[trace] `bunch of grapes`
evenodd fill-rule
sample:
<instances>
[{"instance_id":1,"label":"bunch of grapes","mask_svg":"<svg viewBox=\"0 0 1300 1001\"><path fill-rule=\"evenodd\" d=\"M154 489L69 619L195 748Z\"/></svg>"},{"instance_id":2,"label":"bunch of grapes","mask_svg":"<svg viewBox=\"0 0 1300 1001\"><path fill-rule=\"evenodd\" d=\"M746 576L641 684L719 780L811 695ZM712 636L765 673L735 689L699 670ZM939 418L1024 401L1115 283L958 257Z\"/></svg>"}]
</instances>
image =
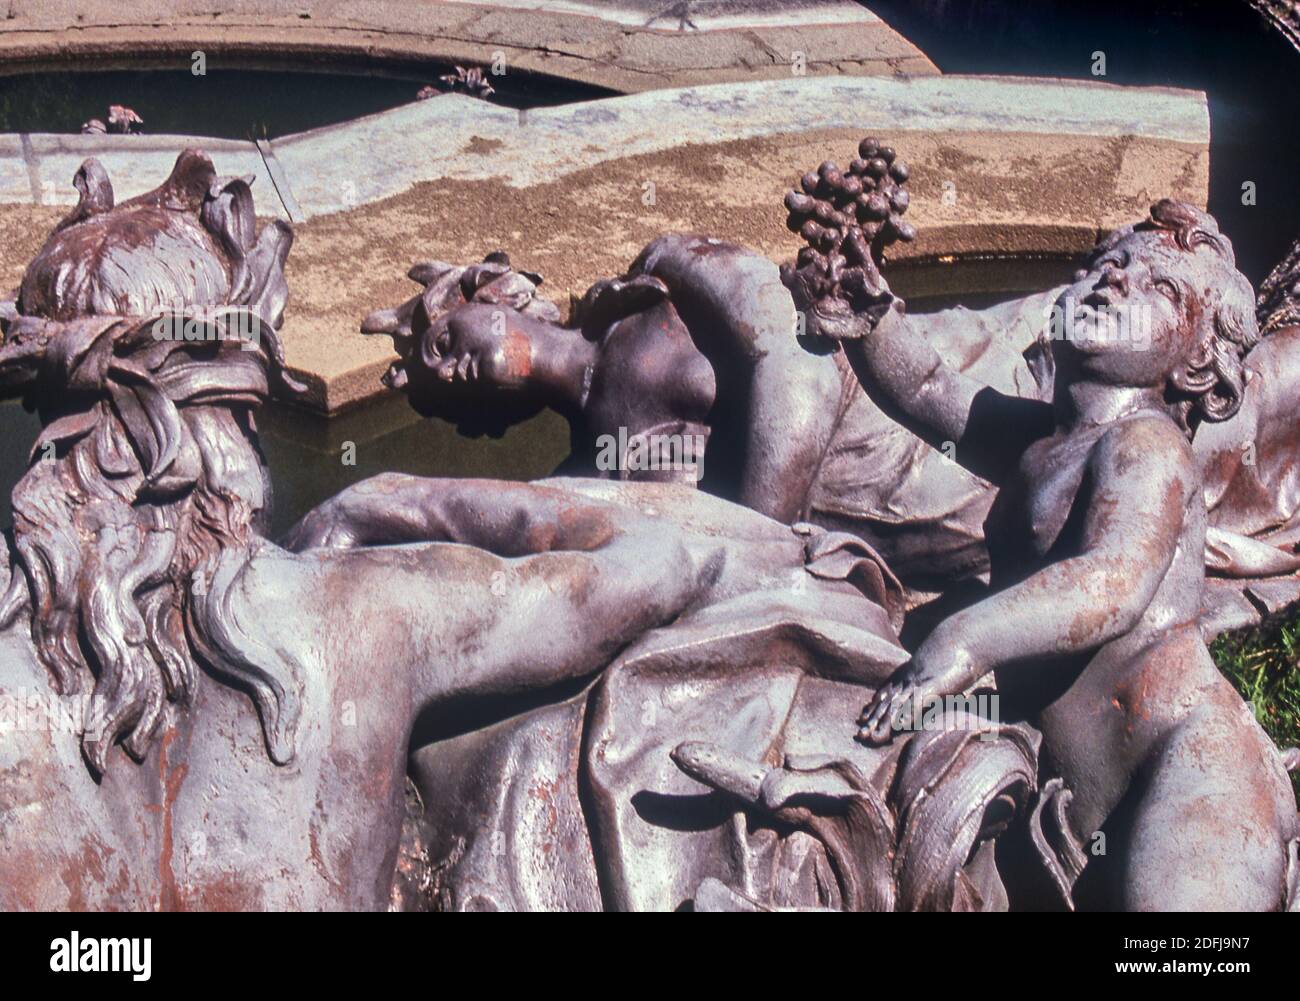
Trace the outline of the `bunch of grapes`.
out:
<instances>
[{"instance_id":1,"label":"bunch of grapes","mask_svg":"<svg viewBox=\"0 0 1300 1001\"><path fill-rule=\"evenodd\" d=\"M901 219L909 204L909 195L903 186L911 175L906 164L896 158L895 150L868 136L859 144L858 155L843 172L832 160L802 176L799 189L787 192L788 228L802 236L808 245L799 251L797 268L810 280L817 298L833 298L845 291L871 291L879 286L878 269L885 248L896 241L910 242L916 237L915 227Z\"/></svg>"}]
</instances>

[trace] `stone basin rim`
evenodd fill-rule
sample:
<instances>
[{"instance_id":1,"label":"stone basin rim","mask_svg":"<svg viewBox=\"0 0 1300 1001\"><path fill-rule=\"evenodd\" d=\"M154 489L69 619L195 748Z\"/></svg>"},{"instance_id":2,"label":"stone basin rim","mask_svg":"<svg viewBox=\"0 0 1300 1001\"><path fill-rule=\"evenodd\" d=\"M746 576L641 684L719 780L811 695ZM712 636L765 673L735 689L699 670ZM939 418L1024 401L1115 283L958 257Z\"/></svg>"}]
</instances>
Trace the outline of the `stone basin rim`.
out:
<instances>
[{"instance_id":1,"label":"stone basin rim","mask_svg":"<svg viewBox=\"0 0 1300 1001\"><path fill-rule=\"evenodd\" d=\"M521 112L458 95L444 96L271 141L216 140L191 135L91 136L60 134L0 134L0 203L47 206L76 204L71 178L85 157L99 156L123 199L141 193L166 176L177 153L188 146L208 149L222 175L254 175L259 214L299 222L364 209L431 181L496 181L520 190L554 181L577 171L678 147L688 150L737 140L798 141L801 135L831 133L904 138L932 132L957 146L991 135L1083 144L1096 153L1114 140L1132 137L1203 161L1209 142L1209 113L1204 92L1165 88L1133 88L1109 83L1018 77L952 76L905 80L815 77L658 90ZM1009 259L1078 254L1114 221L1086 211L1052 219L1031 211L995 219L933 217L921 227L931 236L915 264L1009 251ZM356 355L298 366L292 344L317 333L314 322L304 326L289 316L290 366L315 387L306 408L333 414L378 394L377 377L388 364L369 349ZM1203 204L1203 178L1184 194ZM436 138L436 148L408 141L412 134ZM824 152L832 158L853 154L837 147ZM336 332L355 329L351 316Z\"/></svg>"},{"instance_id":2,"label":"stone basin rim","mask_svg":"<svg viewBox=\"0 0 1300 1001\"><path fill-rule=\"evenodd\" d=\"M66 178L45 176L40 158L111 155L113 171L134 173L131 161L189 147L235 156L242 154L263 160L281 204L272 213L297 222L379 201L436 176L473 180L502 175L500 170L449 151L439 172L428 162L386 164L367 155L367 164L384 182L361 190L346 205L295 195L288 189L295 179L311 188L314 179L296 168L315 162L330 163L354 177L367 174L338 159L350 139L369 152L384 153L376 142L400 142L402 129L445 126L462 133L454 139L485 138L517 153L555 152L555 165L536 168L529 175L507 171L507 184L521 186L551 180L610 159L664 147L665 113L677 112L684 132L672 140L675 146L847 127L882 133L919 131L1048 133L1087 136L1133 135L1199 145L1209 141L1208 103L1202 91L1157 86L1139 88L1101 82L1011 76L953 75L908 79L810 77L661 89L528 110L506 108L452 93L310 130L258 141L175 134L125 136L48 133L0 133L0 170L6 158L22 159L33 180L25 198L0 183L0 203L76 204L70 169ZM1045 91L1065 92L1076 98L1069 114L1025 111L1024 99ZM1107 103L1082 98L1109 93L1129 104L1117 114ZM782 113L793 100L817 118L794 119ZM853 109L866 97L883 103L858 116ZM575 152L568 141L577 129L583 132L584 146ZM276 159L276 151L291 155L292 177ZM703 119L713 120L712 134L694 135ZM136 183L153 184L123 176L127 191ZM629 137L641 144L630 149Z\"/></svg>"}]
</instances>

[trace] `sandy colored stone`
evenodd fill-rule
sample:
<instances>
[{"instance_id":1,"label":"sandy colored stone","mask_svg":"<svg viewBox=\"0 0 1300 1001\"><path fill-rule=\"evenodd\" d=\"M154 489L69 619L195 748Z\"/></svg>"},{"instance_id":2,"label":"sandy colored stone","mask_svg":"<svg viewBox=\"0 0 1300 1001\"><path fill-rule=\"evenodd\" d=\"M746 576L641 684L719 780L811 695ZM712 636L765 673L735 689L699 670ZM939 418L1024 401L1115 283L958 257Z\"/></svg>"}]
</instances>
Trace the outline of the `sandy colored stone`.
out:
<instances>
[{"instance_id":1,"label":"sandy colored stone","mask_svg":"<svg viewBox=\"0 0 1300 1001\"><path fill-rule=\"evenodd\" d=\"M520 265L545 275L544 291L564 306L597 278L622 272L644 244L665 231L699 230L752 247L779 261L794 256L800 241L784 227L783 194L801 172L827 158L849 160L860 136L856 131L834 130L676 150L618 161L550 183L517 189L499 181L428 181L399 196L302 224L287 268L292 297L285 337L289 360L314 385L311 405L329 410L350 406L378 391L377 379L391 359L385 341L356 334L360 319L370 309L397 303L418 288L404 277L413 262L432 258L467 263L502 248ZM1208 188L1208 156L1201 146L1152 139L895 134L888 137L913 168L911 219L921 232L915 245L898 248L897 263L926 263L931 287L936 264L959 265L963 258L1044 256L1059 260L1087 249L1104 230L1141 217L1154 197L1172 195L1204 205ZM654 205L643 204L646 180L654 183ZM944 201L945 180L953 185L955 203Z\"/></svg>"},{"instance_id":2,"label":"sandy colored stone","mask_svg":"<svg viewBox=\"0 0 1300 1001\"><path fill-rule=\"evenodd\" d=\"M288 267L291 298L284 335L289 363L312 387L308 407L335 412L379 394L378 377L391 359L386 341L357 334L360 318L372 308L397 303L417 288L404 275L416 260L474 261L496 248L506 249L520 265L543 273L546 292L563 305L599 277L622 272L644 244L665 231L699 230L753 247L779 261L791 257L800 244L785 228L781 197L802 171L826 158L848 160L860 137L857 131L833 130L671 150L609 163L549 183L516 189L501 181L442 180L422 183L401 195L299 224ZM1059 259L1085 250L1102 230L1139 218L1156 196L1173 195L1204 205L1208 186L1208 154L1196 144L1132 138L901 133L888 137L913 168L909 217L921 231L916 244L897 248L898 282L905 289L910 261L926 265L923 284L943 286L935 271L970 258L1040 256ZM64 208L37 206L0 206L0 286L12 289ZM645 205L646 181L654 183L654 205Z\"/></svg>"}]
</instances>

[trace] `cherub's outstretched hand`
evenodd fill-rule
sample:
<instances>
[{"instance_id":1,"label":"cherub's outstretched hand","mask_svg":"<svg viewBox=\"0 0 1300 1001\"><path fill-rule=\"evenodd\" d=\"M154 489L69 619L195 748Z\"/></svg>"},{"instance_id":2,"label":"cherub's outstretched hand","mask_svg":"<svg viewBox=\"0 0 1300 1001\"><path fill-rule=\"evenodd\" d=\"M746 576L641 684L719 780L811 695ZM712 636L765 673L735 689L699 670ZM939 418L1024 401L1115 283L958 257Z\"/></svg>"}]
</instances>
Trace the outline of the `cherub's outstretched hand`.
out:
<instances>
[{"instance_id":1,"label":"cherub's outstretched hand","mask_svg":"<svg viewBox=\"0 0 1300 1001\"><path fill-rule=\"evenodd\" d=\"M857 739L865 743L876 745L888 743L897 732L909 731L917 727L927 706L940 695L933 684L918 680L912 676L909 663L894 678L879 689L863 711L858 721L859 728Z\"/></svg>"},{"instance_id":2,"label":"cherub's outstretched hand","mask_svg":"<svg viewBox=\"0 0 1300 1001\"><path fill-rule=\"evenodd\" d=\"M981 672L975 668L971 658L964 648L957 645L948 645L938 639L938 631L921 646L911 660L898 669L890 680L878 690L859 718L857 740L874 745L888 743L897 732L913 730L921 725L923 715L945 696L955 694L967 688Z\"/></svg>"}]
</instances>

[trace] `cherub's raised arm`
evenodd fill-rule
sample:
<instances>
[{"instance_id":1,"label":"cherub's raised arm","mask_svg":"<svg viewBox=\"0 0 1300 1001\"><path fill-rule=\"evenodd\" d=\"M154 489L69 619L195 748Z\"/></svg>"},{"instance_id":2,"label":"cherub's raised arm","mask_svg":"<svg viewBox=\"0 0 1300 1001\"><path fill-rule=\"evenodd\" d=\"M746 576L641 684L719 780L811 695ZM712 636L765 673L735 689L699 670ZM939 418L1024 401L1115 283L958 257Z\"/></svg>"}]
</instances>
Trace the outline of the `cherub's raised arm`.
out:
<instances>
[{"instance_id":1,"label":"cherub's raised arm","mask_svg":"<svg viewBox=\"0 0 1300 1001\"><path fill-rule=\"evenodd\" d=\"M889 308L868 336L842 341L847 357L865 391L882 410L932 446L943 451L977 475L998 483L1033 441L1051 433L1053 426L1051 406L1043 402L1004 394L944 363L940 356L902 312Z\"/></svg>"},{"instance_id":2,"label":"cherub's raised arm","mask_svg":"<svg viewBox=\"0 0 1300 1001\"><path fill-rule=\"evenodd\" d=\"M782 279L803 319L804 332L841 342L861 384L881 409L918 436L980 476L997 483L1032 440L1052 432L1052 410L1042 403L1006 396L945 365L929 343L914 332L880 271L886 249L896 242L916 239L916 229L902 220L911 199L905 187L911 173L892 148L869 136L859 144L858 155L843 172L830 160L801 177L798 188L786 193L787 227L807 241L793 264L782 267Z\"/></svg>"}]
</instances>

